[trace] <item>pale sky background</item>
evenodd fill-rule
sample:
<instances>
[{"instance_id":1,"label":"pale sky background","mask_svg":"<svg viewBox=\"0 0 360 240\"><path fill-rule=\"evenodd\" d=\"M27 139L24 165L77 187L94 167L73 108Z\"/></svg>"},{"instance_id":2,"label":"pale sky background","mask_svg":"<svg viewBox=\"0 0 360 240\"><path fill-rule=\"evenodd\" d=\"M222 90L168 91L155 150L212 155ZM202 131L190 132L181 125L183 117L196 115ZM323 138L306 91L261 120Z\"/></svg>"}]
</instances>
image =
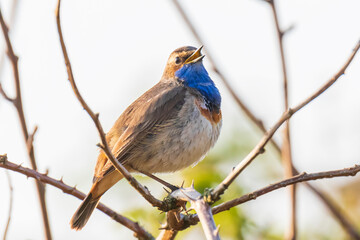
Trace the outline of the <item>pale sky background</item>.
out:
<instances>
[{"instance_id":1,"label":"pale sky background","mask_svg":"<svg viewBox=\"0 0 360 240\"><path fill-rule=\"evenodd\" d=\"M169 0L102 1L88 0L62 1L62 26L76 81L84 98L95 112L100 112L100 118L105 130L109 129L115 120L128 105L159 80L168 57L173 50L184 45L199 46ZM20 56L19 65L25 112L29 129L39 126L35 141L37 163L41 172L49 169L49 175L57 179L63 176L66 184L75 185L85 193L89 190L98 150L95 145L99 140L95 127L87 114L82 110L69 85L59 42L54 13L57 1L23 0L19 3L17 22L11 36L15 52ZM283 110L280 59L271 10L267 3L257 0L226 1L202 0L194 1L180 0L185 9L191 16L205 42L205 48L210 51L236 91L269 128L280 116ZM310 94L331 77L343 64L360 38L360 2L356 0L297 0L289 1L281 0L277 3L281 27L286 28L292 24L296 27L284 38L290 83L290 105L293 106ZM360 148L360 56L357 56L344 76L329 90L298 113L292 119L292 136L294 163L300 171L312 172L343 168L359 164ZM131 239L132 232L116 223L100 211L96 211L85 228L79 232L70 230L68 223L80 201L49 185L46 196L54 239L93 239L98 238L113 239ZM43 229L34 181L16 173L11 173L14 189L13 215L8 239L43 239ZM16 112L12 106L0 98L0 154L7 153L10 161L29 166L24 143ZM257 224L275 226L280 232L287 227L289 204L287 191L281 190L242 206ZM299 228L312 230L341 229L316 198L301 186L299 196ZM234 102L214 72L208 71L223 95L223 131L218 145L226 141L231 132L243 129L252 130L251 126ZM149 206L124 180L112 190L111 199L105 195L102 201L120 213L140 204ZM0 236L7 218L9 192L4 170L0 170ZM251 191L270 183L259 179L262 175L253 171L245 171L238 181L244 181ZM13 77L8 61L0 79L10 96L13 91ZM343 178L334 180L319 181L315 183L331 193L332 189L353 180ZM6 20L9 16L10 0L0 2ZM180 174L163 176L173 182L181 182ZM254 145L262 136L253 133ZM159 195L162 190L157 184L153 192ZM258 161L266 161L265 156ZM204 64L209 66L205 57Z\"/></svg>"}]
</instances>

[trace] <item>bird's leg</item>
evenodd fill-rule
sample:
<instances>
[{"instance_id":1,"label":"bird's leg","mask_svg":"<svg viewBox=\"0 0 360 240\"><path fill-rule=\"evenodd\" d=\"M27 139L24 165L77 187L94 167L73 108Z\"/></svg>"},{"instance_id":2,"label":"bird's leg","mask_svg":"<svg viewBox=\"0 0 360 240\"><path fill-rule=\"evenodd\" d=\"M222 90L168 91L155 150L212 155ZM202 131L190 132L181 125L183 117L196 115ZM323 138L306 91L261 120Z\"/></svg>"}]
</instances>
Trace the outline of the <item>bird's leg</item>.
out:
<instances>
[{"instance_id":1,"label":"bird's leg","mask_svg":"<svg viewBox=\"0 0 360 240\"><path fill-rule=\"evenodd\" d=\"M160 183L171 190L171 191L175 191L176 190L180 188L178 187L173 185L157 177L150 173L143 171L135 169L137 171L151 178Z\"/></svg>"}]
</instances>

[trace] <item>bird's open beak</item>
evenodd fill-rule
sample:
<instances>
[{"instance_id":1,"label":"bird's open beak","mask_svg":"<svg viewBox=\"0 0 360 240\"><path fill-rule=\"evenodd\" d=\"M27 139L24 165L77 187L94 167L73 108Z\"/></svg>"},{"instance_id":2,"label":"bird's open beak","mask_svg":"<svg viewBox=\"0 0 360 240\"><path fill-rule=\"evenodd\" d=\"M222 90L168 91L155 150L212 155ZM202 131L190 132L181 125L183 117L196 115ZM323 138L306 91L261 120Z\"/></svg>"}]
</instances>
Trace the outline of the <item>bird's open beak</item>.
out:
<instances>
[{"instance_id":1,"label":"bird's open beak","mask_svg":"<svg viewBox=\"0 0 360 240\"><path fill-rule=\"evenodd\" d=\"M184 63L185 64L195 63L202 60L202 59L206 56L201 54L201 49L202 51L203 46L201 46L189 57L188 57Z\"/></svg>"}]
</instances>

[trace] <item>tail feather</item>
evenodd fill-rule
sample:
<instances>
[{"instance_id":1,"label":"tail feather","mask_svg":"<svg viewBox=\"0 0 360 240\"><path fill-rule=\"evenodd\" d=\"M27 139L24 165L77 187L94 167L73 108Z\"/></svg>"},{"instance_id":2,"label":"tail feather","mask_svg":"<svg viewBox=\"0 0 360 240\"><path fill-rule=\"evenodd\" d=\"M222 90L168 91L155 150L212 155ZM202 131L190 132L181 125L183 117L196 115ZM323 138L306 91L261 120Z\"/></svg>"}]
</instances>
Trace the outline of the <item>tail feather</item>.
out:
<instances>
[{"instance_id":1,"label":"tail feather","mask_svg":"<svg viewBox=\"0 0 360 240\"><path fill-rule=\"evenodd\" d=\"M90 192L84 200L76 211L71 220L70 223L71 228L76 230L80 230L84 227L91 215L94 210L98 204L100 199L100 197L94 198L92 197L92 193Z\"/></svg>"}]
</instances>

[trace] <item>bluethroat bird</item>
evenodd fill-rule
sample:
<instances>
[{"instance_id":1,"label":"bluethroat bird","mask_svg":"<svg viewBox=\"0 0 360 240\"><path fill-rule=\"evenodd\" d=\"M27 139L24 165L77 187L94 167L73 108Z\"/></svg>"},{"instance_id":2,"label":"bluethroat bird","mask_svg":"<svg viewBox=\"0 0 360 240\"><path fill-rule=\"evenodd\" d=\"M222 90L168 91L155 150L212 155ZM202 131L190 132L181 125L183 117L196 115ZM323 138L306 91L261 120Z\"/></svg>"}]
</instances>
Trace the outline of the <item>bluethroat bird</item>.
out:
<instances>
[{"instance_id":1,"label":"bluethroat bird","mask_svg":"<svg viewBox=\"0 0 360 240\"><path fill-rule=\"evenodd\" d=\"M202 47L197 49L189 46L179 48L172 52L168 60L162 77L159 82L130 105L121 115L107 134L106 139L113 154L130 172L144 172L148 173L173 172L189 166L201 160L218 139L222 123L221 104L221 98L220 93L204 67L202 61L205 55L200 54ZM102 150L98 157L95 169L92 188L73 216L70 223L72 229L80 230L84 227L103 194L123 177L113 166Z\"/></svg>"}]
</instances>

